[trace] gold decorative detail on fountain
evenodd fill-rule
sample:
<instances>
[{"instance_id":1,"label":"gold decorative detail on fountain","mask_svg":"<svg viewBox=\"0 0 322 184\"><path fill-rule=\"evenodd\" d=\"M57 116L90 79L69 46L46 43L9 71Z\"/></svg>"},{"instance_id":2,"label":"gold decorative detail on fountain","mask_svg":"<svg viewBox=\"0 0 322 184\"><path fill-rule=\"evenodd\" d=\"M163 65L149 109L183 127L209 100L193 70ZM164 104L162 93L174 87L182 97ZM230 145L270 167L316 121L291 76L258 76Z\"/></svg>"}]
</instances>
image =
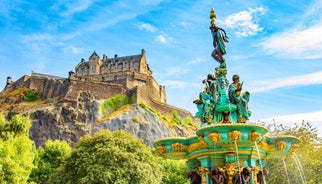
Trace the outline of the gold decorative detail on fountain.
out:
<instances>
[{"instance_id":1,"label":"gold decorative detail on fountain","mask_svg":"<svg viewBox=\"0 0 322 184\"><path fill-rule=\"evenodd\" d=\"M202 177L202 181L201 184L207 184L206 174L209 174L209 169L207 168L202 167L197 170L197 174L201 176Z\"/></svg>"},{"instance_id":2,"label":"gold decorative detail on fountain","mask_svg":"<svg viewBox=\"0 0 322 184\"><path fill-rule=\"evenodd\" d=\"M239 141L241 138L242 133L239 131L235 130L228 133L229 140L230 139L232 141Z\"/></svg>"},{"instance_id":3,"label":"gold decorative detail on fountain","mask_svg":"<svg viewBox=\"0 0 322 184\"><path fill-rule=\"evenodd\" d=\"M299 145L297 144L292 144L290 149L289 152L292 153L296 151L299 147Z\"/></svg>"},{"instance_id":4,"label":"gold decorative detail on fountain","mask_svg":"<svg viewBox=\"0 0 322 184\"><path fill-rule=\"evenodd\" d=\"M162 145L162 146L157 147L155 151L155 153L159 156L163 156L163 154L167 153L167 151L165 147L165 146Z\"/></svg>"},{"instance_id":5,"label":"gold decorative detail on fountain","mask_svg":"<svg viewBox=\"0 0 322 184\"><path fill-rule=\"evenodd\" d=\"M251 142L255 142L260 138L260 134L258 133L259 132L253 131L249 133L249 141Z\"/></svg>"},{"instance_id":6,"label":"gold decorative detail on fountain","mask_svg":"<svg viewBox=\"0 0 322 184\"><path fill-rule=\"evenodd\" d=\"M244 117L240 114L237 114L237 122L240 123L246 123L247 119L243 118ZM237 92L236 91L236 93L237 93Z\"/></svg>"},{"instance_id":7,"label":"gold decorative detail on fountain","mask_svg":"<svg viewBox=\"0 0 322 184\"><path fill-rule=\"evenodd\" d=\"M223 167L223 168L226 173L227 173L228 177L228 184L233 184L233 178L237 171L238 171L238 167L232 164L229 164Z\"/></svg>"},{"instance_id":8,"label":"gold decorative detail on fountain","mask_svg":"<svg viewBox=\"0 0 322 184\"><path fill-rule=\"evenodd\" d=\"M185 152L186 150L186 146L185 146L178 142L177 142L175 143L174 143L170 146L172 146L172 151L177 152Z\"/></svg>"},{"instance_id":9,"label":"gold decorative detail on fountain","mask_svg":"<svg viewBox=\"0 0 322 184\"><path fill-rule=\"evenodd\" d=\"M257 180L257 175L261 170L260 169L256 167L252 167L251 170L253 174L253 178L254 176L253 180L253 184L259 184Z\"/></svg>"},{"instance_id":10,"label":"gold decorative detail on fountain","mask_svg":"<svg viewBox=\"0 0 322 184\"><path fill-rule=\"evenodd\" d=\"M211 19L210 23L212 26L215 22L216 20L216 14L214 8L212 8L210 12L210 19Z\"/></svg>"},{"instance_id":11,"label":"gold decorative detail on fountain","mask_svg":"<svg viewBox=\"0 0 322 184\"><path fill-rule=\"evenodd\" d=\"M277 149L278 151L282 150L286 148L286 142L282 141L276 141L275 144L276 151Z\"/></svg>"},{"instance_id":12,"label":"gold decorative detail on fountain","mask_svg":"<svg viewBox=\"0 0 322 184\"><path fill-rule=\"evenodd\" d=\"M210 140L215 143L220 142L220 134L215 132L208 135L209 140Z\"/></svg>"},{"instance_id":13,"label":"gold decorative detail on fountain","mask_svg":"<svg viewBox=\"0 0 322 184\"><path fill-rule=\"evenodd\" d=\"M208 145L204 140L202 136L199 136L198 139L199 142L191 144L188 146L188 151L191 152L196 150L208 148Z\"/></svg>"}]
</instances>

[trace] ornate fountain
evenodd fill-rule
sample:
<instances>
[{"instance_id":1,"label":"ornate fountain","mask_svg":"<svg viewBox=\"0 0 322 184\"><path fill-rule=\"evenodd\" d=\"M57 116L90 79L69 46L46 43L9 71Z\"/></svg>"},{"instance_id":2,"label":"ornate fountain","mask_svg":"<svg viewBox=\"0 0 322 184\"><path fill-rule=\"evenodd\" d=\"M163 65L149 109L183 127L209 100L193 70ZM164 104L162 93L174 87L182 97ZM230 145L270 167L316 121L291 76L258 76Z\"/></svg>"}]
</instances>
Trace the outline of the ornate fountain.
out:
<instances>
[{"instance_id":1,"label":"ornate fountain","mask_svg":"<svg viewBox=\"0 0 322 184\"><path fill-rule=\"evenodd\" d=\"M195 116L200 119L200 128L196 131L196 135L192 137L171 137L158 140L154 144L156 154L167 159L185 159L190 169L188 175L192 183L212 184L264 184L268 171L264 169L266 159L275 158L283 158L297 149L299 141L296 137L290 136L282 136L274 137L266 135L269 130L263 126L247 122L252 112L248 109L248 105L250 94L248 91L242 92L243 83L240 83L240 79L239 75L234 75L230 84L226 77L227 71L225 58L223 57L226 53L225 44L228 40L226 32L215 24L216 14L213 8L210 13L210 28L213 38L213 42L214 50L211 55L220 65L215 68L215 72L208 75L203 82L205 86L198 99L193 102L197 105L198 111Z\"/></svg>"}]
</instances>

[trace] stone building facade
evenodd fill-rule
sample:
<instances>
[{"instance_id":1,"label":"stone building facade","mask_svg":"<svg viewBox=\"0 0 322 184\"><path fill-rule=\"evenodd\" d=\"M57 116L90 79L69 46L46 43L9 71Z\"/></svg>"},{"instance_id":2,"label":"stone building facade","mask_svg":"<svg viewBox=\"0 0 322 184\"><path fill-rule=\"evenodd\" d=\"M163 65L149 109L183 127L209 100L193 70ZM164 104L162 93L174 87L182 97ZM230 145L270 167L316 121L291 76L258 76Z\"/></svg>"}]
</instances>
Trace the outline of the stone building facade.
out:
<instances>
[{"instance_id":1,"label":"stone building facade","mask_svg":"<svg viewBox=\"0 0 322 184\"><path fill-rule=\"evenodd\" d=\"M148 89L151 96L161 102L166 103L166 94L165 87L158 84L156 80L152 76L152 72L148 66L145 51L146 50L142 49L141 54L121 57L116 56L115 54L114 58L109 58L105 53L101 59L96 52L91 55L88 60L82 59L81 61L75 68L76 73L70 73L70 79L73 80L89 81L104 82L120 84L124 86L128 89L131 89L135 87L145 87Z\"/></svg>"}]
</instances>

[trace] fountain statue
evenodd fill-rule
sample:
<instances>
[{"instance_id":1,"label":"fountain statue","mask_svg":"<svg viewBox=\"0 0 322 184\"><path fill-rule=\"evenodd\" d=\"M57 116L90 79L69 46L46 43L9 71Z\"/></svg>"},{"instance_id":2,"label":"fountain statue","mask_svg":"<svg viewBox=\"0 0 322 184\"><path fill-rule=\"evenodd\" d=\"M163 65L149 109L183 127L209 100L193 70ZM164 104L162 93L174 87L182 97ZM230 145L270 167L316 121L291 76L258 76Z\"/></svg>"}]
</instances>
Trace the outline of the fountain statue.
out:
<instances>
[{"instance_id":1,"label":"fountain statue","mask_svg":"<svg viewBox=\"0 0 322 184\"><path fill-rule=\"evenodd\" d=\"M199 98L194 101L197 106L198 111L195 116L200 119L200 128L196 131L196 135L192 137L176 137L164 138L157 141L154 144L156 154L164 158L171 159L186 159L190 170L189 175L191 183L212 184L265 184L265 177L269 177L268 172L265 168L265 160L269 158L282 158L295 151L298 146L299 141L296 137L290 136L276 136L274 137L267 135L268 129L263 126L248 122L252 112L248 108L248 104L250 97L250 93L242 89L243 85L238 74L233 75L231 84L226 77L227 72L226 65L226 61L223 57L226 53L225 43L229 41L225 31L215 24L216 14L213 8L210 13L210 28L213 39L214 50L211 55L219 64L215 69L214 73L208 74L206 79L202 81L205 85L204 89L199 94Z\"/></svg>"}]
</instances>

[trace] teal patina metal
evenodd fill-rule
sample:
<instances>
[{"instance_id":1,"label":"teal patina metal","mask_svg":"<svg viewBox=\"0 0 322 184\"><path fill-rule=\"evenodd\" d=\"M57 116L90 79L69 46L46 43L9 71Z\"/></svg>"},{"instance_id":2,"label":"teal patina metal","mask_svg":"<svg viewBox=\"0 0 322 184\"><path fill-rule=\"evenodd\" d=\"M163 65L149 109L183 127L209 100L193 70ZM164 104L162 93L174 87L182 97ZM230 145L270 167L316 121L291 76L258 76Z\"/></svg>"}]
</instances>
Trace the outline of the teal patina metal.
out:
<instances>
[{"instance_id":1,"label":"teal patina metal","mask_svg":"<svg viewBox=\"0 0 322 184\"><path fill-rule=\"evenodd\" d=\"M215 25L216 15L213 8L210 13L211 23L210 28L213 36L215 49L212 54L213 58L221 64L215 68L214 74L209 74L203 82L205 86L204 90L199 94L199 98L193 102L197 105L198 111L195 116L200 119L201 126L196 132L195 136L186 138L182 137L171 137L158 140L154 144L156 154L164 158L171 159L185 159L190 169L189 176L192 180L199 177L194 183L211 184L230 184L241 183L260 184L265 183L265 159L270 158L282 158L295 151L298 147L299 140L295 137L291 136L283 136L273 137L266 135L268 131L265 127L255 124L249 123L248 119L252 112L248 108L248 102L251 94L248 91L242 92L243 83L240 83L240 79L239 75L233 75L233 81L230 85L226 77L227 72L226 65L226 61L223 57L226 52L224 42L228 42L226 34L223 29L219 28ZM224 32L219 33L215 31Z\"/></svg>"}]
</instances>

